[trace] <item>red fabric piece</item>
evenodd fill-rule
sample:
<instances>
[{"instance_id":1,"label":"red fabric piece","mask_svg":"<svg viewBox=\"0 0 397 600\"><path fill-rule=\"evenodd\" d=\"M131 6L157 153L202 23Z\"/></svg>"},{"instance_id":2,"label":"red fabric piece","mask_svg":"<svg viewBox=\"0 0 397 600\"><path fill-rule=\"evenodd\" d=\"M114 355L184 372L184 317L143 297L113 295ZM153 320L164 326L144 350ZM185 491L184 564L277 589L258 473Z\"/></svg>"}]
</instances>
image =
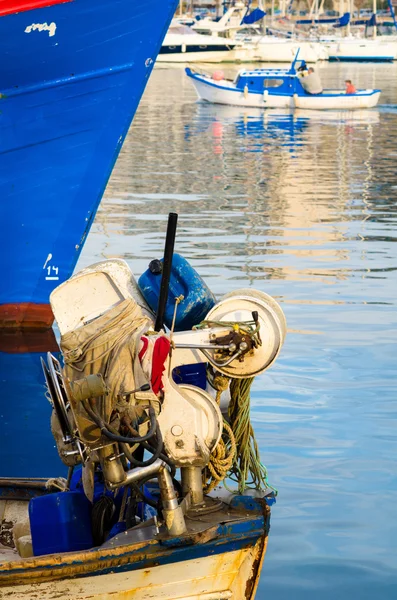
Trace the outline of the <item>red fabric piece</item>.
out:
<instances>
[{"instance_id":1,"label":"red fabric piece","mask_svg":"<svg viewBox=\"0 0 397 600\"><path fill-rule=\"evenodd\" d=\"M163 389L162 376L164 369L164 364L169 354L170 348L170 341L166 337L162 336L156 340L153 351L152 364L152 368L151 383L153 392L156 394Z\"/></svg>"},{"instance_id":2,"label":"red fabric piece","mask_svg":"<svg viewBox=\"0 0 397 600\"><path fill-rule=\"evenodd\" d=\"M149 343L148 339L145 337L143 336L140 338L143 343L143 346L138 355L139 360L142 362L142 360L147 350Z\"/></svg>"}]
</instances>

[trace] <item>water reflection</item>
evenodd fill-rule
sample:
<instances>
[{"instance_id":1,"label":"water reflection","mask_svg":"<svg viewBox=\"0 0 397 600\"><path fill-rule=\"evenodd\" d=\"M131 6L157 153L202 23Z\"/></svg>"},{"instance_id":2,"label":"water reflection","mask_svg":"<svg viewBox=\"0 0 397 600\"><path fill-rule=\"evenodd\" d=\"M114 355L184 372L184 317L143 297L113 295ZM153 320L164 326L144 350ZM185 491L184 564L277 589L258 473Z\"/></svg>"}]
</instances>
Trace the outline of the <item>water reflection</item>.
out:
<instances>
[{"instance_id":1,"label":"water reflection","mask_svg":"<svg viewBox=\"0 0 397 600\"><path fill-rule=\"evenodd\" d=\"M106 197L95 223L96 231L103 234L102 256L115 255L127 257L138 274L145 269L149 260L162 252L160 233L168 210L177 210L180 216L179 250L192 260L197 260L218 294L224 288L211 265L219 265L226 276L252 283L259 280L321 281L325 286L350 276L350 249L345 242L351 237L354 221L362 222L370 214L378 173L373 162L378 143L377 129L380 119L379 111L340 112L243 110L235 107L215 106L196 102L180 70L156 72L157 80L139 114L108 188ZM163 87L173 77L182 87L182 102L174 85L168 95ZM160 95L163 101L173 102L173 111L159 105ZM124 244L124 237L134 236L134 243ZM144 141L136 152L136 145L141 136ZM361 241L366 238L361 226ZM336 261L341 268L330 267Z\"/></svg>"},{"instance_id":2,"label":"water reflection","mask_svg":"<svg viewBox=\"0 0 397 600\"><path fill-rule=\"evenodd\" d=\"M44 394L45 390L40 358L45 356L48 351L56 354L59 348L52 330L44 333L9 333L1 332L0 339L0 395L1 399L0 410L0 477L53 477L64 475L65 469L58 456L50 429L50 421L51 407Z\"/></svg>"},{"instance_id":3,"label":"water reflection","mask_svg":"<svg viewBox=\"0 0 397 600\"><path fill-rule=\"evenodd\" d=\"M234 127L235 134L244 137L252 137L254 144L247 151L259 152L264 151L266 142L265 136L278 139L283 146L292 145L299 142L299 134L309 124L309 118L304 116L297 116L293 112L277 110L262 111L258 109L245 110L239 107L214 105L202 102L197 104L197 120L185 129L187 138L203 133L210 128L213 137L221 139L225 136L224 128ZM254 139L259 140L255 145Z\"/></svg>"}]
</instances>

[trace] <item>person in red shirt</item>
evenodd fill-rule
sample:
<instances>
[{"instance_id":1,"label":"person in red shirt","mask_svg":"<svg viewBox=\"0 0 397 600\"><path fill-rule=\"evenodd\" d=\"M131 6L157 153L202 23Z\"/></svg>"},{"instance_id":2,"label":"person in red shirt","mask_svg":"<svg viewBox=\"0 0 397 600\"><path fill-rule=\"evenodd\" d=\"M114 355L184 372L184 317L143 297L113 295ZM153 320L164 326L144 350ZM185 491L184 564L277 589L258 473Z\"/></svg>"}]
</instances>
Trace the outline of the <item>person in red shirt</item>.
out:
<instances>
[{"instance_id":1,"label":"person in red shirt","mask_svg":"<svg viewBox=\"0 0 397 600\"><path fill-rule=\"evenodd\" d=\"M346 94L354 94L356 93L356 89L354 85L352 84L351 80L347 80L345 81L346 89Z\"/></svg>"}]
</instances>

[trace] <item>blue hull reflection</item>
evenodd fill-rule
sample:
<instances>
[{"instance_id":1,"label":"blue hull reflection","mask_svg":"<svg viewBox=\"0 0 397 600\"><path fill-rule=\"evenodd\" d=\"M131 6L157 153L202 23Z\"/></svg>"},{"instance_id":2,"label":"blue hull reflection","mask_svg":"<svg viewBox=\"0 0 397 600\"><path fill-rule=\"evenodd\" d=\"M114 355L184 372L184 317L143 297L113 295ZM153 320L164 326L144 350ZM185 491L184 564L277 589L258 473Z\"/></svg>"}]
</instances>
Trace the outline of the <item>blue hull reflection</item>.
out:
<instances>
[{"instance_id":1,"label":"blue hull reflection","mask_svg":"<svg viewBox=\"0 0 397 600\"><path fill-rule=\"evenodd\" d=\"M46 333L33 335L2 334L0 340L0 378L1 390L0 413L0 477L54 477L66 475L66 468L59 459L50 427L51 406L45 396L44 380L40 360L49 350L55 354L58 348L53 332L50 330Z\"/></svg>"}]
</instances>

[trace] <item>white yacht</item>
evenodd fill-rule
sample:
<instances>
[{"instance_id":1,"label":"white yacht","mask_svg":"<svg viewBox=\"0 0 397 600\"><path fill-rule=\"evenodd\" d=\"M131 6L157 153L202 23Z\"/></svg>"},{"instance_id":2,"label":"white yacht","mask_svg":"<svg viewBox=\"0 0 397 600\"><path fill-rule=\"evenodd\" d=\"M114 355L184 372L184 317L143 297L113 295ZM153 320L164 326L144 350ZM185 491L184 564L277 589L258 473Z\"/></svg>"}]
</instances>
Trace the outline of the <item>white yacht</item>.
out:
<instances>
[{"instance_id":1,"label":"white yacht","mask_svg":"<svg viewBox=\"0 0 397 600\"><path fill-rule=\"evenodd\" d=\"M243 23L243 19L247 14L248 10L246 4L238 0L234 5L229 8L220 19L215 20L211 17L205 17L195 22L192 27L196 32L207 35L234 38L236 32L246 27L246 24ZM257 23L252 25L253 28L259 30L259 26Z\"/></svg>"},{"instance_id":2,"label":"white yacht","mask_svg":"<svg viewBox=\"0 0 397 600\"><path fill-rule=\"evenodd\" d=\"M321 40L328 52L330 61L373 61L377 62L392 61L397 58L397 40L390 39L378 37L373 39L348 37Z\"/></svg>"},{"instance_id":3,"label":"white yacht","mask_svg":"<svg viewBox=\"0 0 397 600\"><path fill-rule=\"evenodd\" d=\"M199 34L186 25L176 23L172 23L164 40L158 56L157 62L204 62L209 63L232 62L243 59L242 47L242 43L234 39L225 38Z\"/></svg>"}]
</instances>

